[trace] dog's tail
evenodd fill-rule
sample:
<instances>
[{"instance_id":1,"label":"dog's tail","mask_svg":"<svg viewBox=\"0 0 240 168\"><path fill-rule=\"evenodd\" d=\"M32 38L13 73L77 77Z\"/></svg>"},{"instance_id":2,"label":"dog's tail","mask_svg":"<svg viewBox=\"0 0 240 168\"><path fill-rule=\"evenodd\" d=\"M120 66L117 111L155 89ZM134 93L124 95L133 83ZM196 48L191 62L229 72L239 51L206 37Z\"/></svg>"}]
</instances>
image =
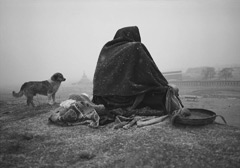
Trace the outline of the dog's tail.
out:
<instances>
[{"instance_id":1,"label":"dog's tail","mask_svg":"<svg viewBox=\"0 0 240 168\"><path fill-rule=\"evenodd\" d=\"M20 90L17 94L14 90L12 93L13 96L17 98L23 96L23 91Z\"/></svg>"},{"instance_id":2,"label":"dog's tail","mask_svg":"<svg viewBox=\"0 0 240 168\"><path fill-rule=\"evenodd\" d=\"M22 97L24 93L24 89L26 84L23 84L19 92L17 94L14 90L12 93L13 96L17 98L21 97L21 95Z\"/></svg>"}]
</instances>

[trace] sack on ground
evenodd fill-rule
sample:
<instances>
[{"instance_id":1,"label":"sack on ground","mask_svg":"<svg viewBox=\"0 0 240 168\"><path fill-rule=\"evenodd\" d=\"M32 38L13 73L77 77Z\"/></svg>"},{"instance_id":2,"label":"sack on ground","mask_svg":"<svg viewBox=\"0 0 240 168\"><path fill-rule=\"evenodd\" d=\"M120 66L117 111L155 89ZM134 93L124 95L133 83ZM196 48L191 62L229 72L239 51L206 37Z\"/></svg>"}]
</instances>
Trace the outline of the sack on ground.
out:
<instances>
[{"instance_id":1,"label":"sack on ground","mask_svg":"<svg viewBox=\"0 0 240 168\"><path fill-rule=\"evenodd\" d=\"M49 122L54 124L64 126L83 125L87 125L95 128L99 126L99 120L100 118L96 111L88 102L84 101L77 101L70 99L61 103L59 108L53 110L51 115L49 118Z\"/></svg>"}]
</instances>

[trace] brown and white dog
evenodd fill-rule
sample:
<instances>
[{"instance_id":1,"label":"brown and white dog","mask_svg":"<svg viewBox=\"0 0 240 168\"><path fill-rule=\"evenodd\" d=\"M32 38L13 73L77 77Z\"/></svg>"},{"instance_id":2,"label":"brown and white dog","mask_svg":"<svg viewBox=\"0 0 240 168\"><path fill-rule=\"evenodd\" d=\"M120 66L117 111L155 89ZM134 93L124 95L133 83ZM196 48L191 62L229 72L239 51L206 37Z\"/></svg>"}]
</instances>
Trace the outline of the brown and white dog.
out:
<instances>
[{"instance_id":1,"label":"brown and white dog","mask_svg":"<svg viewBox=\"0 0 240 168\"><path fill-rule=\"evenodd\" d=\"M52 105L53 104L55 103L55 95L59 88L61 83L62 82L66 80L61 73L55 73L49 80L41 81L35 81L25 82L21 87L20 91L17 94L14 90L12 93L13 96L17 98L22 96L25 95L27 99L27 105L30 105L34 106L33 99L33 97L37 94L48 96L48 103Z\"/></svg>"}]
</instances>

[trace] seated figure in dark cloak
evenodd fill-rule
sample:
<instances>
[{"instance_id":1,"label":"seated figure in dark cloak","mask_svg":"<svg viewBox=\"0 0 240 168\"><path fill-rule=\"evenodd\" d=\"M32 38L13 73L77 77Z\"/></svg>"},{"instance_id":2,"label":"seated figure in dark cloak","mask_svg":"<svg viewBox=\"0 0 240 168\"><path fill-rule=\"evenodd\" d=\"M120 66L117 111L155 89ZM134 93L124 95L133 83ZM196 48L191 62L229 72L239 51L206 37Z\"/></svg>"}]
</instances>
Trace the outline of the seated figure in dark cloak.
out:
<instances>
[{"instance_id":1,"label":"seated figure in dark cloak","mask_svg":"<svg viewBox=\"0 0 240 168\"><path fill-rule=\"evenodd\" d=\"M141 41L141 39L138 27L134 26L132 27L126 27L118 30L113 39L104 45L100 53L95 71L93 85L93 103L98 104L103 104L108 109L124 108L133 109L145 107L149 107L153 109L161 110L165 111L166 94L169 87L167 81L158 68L146 47Z\"/></svg>"}]
</instances>

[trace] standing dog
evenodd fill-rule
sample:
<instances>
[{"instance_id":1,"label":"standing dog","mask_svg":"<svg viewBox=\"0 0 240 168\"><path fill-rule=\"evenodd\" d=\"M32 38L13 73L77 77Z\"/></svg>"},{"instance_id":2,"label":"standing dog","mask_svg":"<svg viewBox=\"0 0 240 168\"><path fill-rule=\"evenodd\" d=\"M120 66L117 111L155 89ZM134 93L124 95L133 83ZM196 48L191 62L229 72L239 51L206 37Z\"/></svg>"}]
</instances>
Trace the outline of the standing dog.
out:
<instances>
[{"instance_id":1,"label":"standing dog","mask_svg":"<svg viewBox=\"0 0 240 168\"><path fill-rule=\"evenodd\" d=\"M25 95L27 99L27 105L30 105L34 106L33 99L33 97L37 94L48 96L48 103L52 105L53 104L55 103L55 95L59 88L61 83L62 82L66 80L61 73L55 73L49 80L41 81L32 81L24 83L21 87L20 91L17 94L14 90L12 93L13 96L17 98L22 96Z\"/></svg>"}]
</instances>

